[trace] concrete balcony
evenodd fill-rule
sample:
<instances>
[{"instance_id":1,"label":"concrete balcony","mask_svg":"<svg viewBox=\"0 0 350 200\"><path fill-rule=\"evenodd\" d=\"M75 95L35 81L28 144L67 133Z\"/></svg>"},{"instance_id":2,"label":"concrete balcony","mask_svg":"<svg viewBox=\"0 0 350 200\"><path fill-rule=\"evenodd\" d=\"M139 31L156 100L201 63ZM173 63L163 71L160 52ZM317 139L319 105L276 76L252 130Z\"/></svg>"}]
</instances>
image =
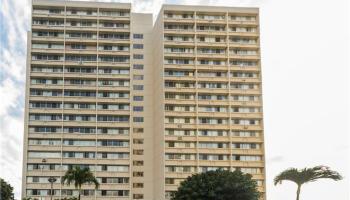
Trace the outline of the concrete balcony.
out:
<instances>
[{"instance_id":1,"label":"concrete balcony","mask_svg":"<svg viewBox=\"0 0 350 200\"><path fill-rule=\"evenodd\" d=\"M43 77L47 78L52 77L57 78L61 78L63 77L63 73L61 72L56 73L48 72L30 72L30 77L33 78Z\"/></svg>"},{"instance_id":2,"label":"concrete balcony","mask_svg":"<svg viewBox=\"0 0 350 200\"><path fill-rule=\"evenodd\" d=\"M242 55L234 54L230 53L229 55L230 59L234 59L249 60L259 60L260 58L260 54L254 55Z\"/></svg>"},{"instance_id":3,"label":"concrete balcony","mask_svg":"<svg viewBox=\"0 0 350 200\"><path fill-rule=\"evenodd\" d=\"M130 75L128 74L98 74L99 79L100 78L107 79L111 79L126 80L130 80Z\"/></svg>"},{"instance_id":4,"label":"concrete balcony","mask_svg":"<svg viewBox=\"0 0 350 200\"><path fill-rule=\"evenodd\" d=\"M65 61L65 65L78 66L89 66L93 67L97 65L97 61Z\"/></svg>"},{"instance_id":5,"label":"concrete balcony","mask_svg":"<svg viewBox=\"0 0 350 200\"><path fill-rule=\"evenodd\" d=\"M193 35L195 34L195 30L193 29L164 29L164 34L170 34L185 35Z\"/></svg>"},{"instance_id":6,"label":"concrete balcony","mask_svg":"<svg viewBox=\"0 0 350 200\"><path fill-rule=\"evenodd\" d=\"M96 48L84 49L75 49L67 48L66 47L65 52L67 55L72 54L74 55L79 54L89 55L93 55L97 54L97 50Z\"/></svg>"},{"instance_id":7,"label":"concrete balcony","mask_svg":"<svg viewBox=\"0 0 350 200\"><path fill-rule=\"evenodd\" d=\"M60 113L62 112L62 109L60 108L55 109L53 108L49 109L51 108L29 108L29 113L38 113L38 114L40 113L45 114Z\"/></svg>"},{"instance_id":8,"label":"concrete balcony","mask_svg":"<svg viewBox=\"0 0 350 200\"><path fill-rule=\"evenodd\" d=\"M64 49L55 49L45 48L47 49L42 48L38 49L40 48L32 48L31 51L33 53L46 53L44 54L48 53L57 54L62 54L64 53Z\"/></svg>"},{"instance_id":9,"label":"concrete balcony","mask_svg":"<svg viewBox=\"0 0 350 200\"><path fill-rule=\"evenodd\" d=\"M106 27L98 27L99 31L106 32L110 32L114 33L119 32L130 32L130 28L122 28Z\"/></svg>"},{"instance_id":10,"label":"concrete balcony","mask_svg":"<svg viewBox=\"0 0 350 200\"><path fill-rule=\"evenodd\" d=\"M130 102L129 98L103 98L99 97L98 99L97 97L97 102L100 103L130 103Z\"/></svg>"},{"instance_id":11,"label":"concrete balcony","mask_svg":"<svg viewBox=\"0 0 350 200\"><path fill-rule=\"evenodd\" d=\"M244 83L261 83L261 79L259 78L246 78L244 77L240 78L232 77L230 78L231 82Z\"/></svg>"},{"instance_id":12,"label":"concrete balcony","mask_svg":"<svg viewBox=\"0 0 350 200\"><path fill-rule=\"evenodd\" d=\"M56 90L60 90L64 87L63 86L62 84L30 84L29 88L30 87L32 89L41 89L46 90L46 89L50 90L48 89Z\"/></svg>"},{"instance_id":13,"label":"concrete balcony","mask_svg":"<svg viewBox=\"0 0 350 200\"><path fill-rule=\"evenodd\" d=\"M165 164L164 165L180 166L196 166L197 164L197 160L165 160Z\"/></svg>"},{"instance_id":14,"label":"concrete balcony","mask_svg":"<svg viewBox=\"0 0 350 200\"><path fill-rule=\"evenodd\" d=\"M208 112L198 111L198 117L218 117L225 118L229 117L229 113L227 112Z\"/></svg>"},{"instance_id":15,"label":"concrete balcony","mask_svg":"<svg viewBox=\"0 0 350 200\"><path fill-rule=\"evenodd\" d=\"M97 38L78 38L70 37L66 37L65 40L67 42L72 42L83 43L96 44L97 42Z\"/></svg>"},{"instance_id":16,"label":"concrete balcony","mask_svg":"<svg viewBox=\"0 0 350 200\"><path fill-rule=\"evenodd\" d=\"M198 148L198 153L203 154L214 154L227 155L231 153L230 149L226 148L220 148L222 149L218 148ZM224 160L221 162L226 162L230 160ZM227 143L229 141L228 137L227 139ZM207 165L210 166L212 165Z\"/></svg>"},{"instance_id":17,"label":"concrete balcony","mask_svg":"<svg viewBox=\"0 0 350 200\"><path fill-rule=\"evenodd\" d=\"M250 21L234 20L229 20L228 23L230 25L247 25L251 26L252 25L256 26L258 25L258 21Z\"/></svg>"},{"instance_id":18,"label":"concrete balcony","mask_svg":"<svg viewBox=\"0 0 350 200\"><path fill-rule=\"evenodd\" d=\"M62 125L62 121L56 120L58 121L29 121L28 123L29 125L38 126L60 126Z\"/></svg>"},{"instance_id":19,"label":"concrete balcony","mask_svg":"<svg viewBox=\"0 0 350 200\"><path fill-rule=\"evenodd\" d=\"M235 48L253 49L259 49L259 45L258 43L252 44L248 43L248 44L243 43L239 43L231 42L230 40L230 48L234 47Z\"/></svg>"},{"instance_id":20,"label":"concrete balcony","mask_svg":"<svg viewBox=\"0 0 350 200\"><path fill-rule=\"evenodd\" d=\"M232 71L236 71L249 72L257 72L261 71L260 68L260 66L248 66L250 67L246 66L248 67L240 66L232 66L231 64L230 68Z\"/></svg>"},{"instance_id":21,"label":"concrete balcony","mask_svg":"<svg viewBox=\"0 0 350 200\"><path fill-rule=\"evenodd\" d=\"M226 71L228 70L228 66L226 65L204 65L198 64L197 67L198 70L215 70L213 71L217 70Z\"/></svg>"},{"instance_id":22,"label":"concrete balcony","mask_svg":"<svg viewBox=\"0 0 350 200\"><path fill-rule=\"evenodd\" d=\"M65 18L65 14L63 12L61 13L44 13L36 12L32 12L32 18L51 18L55 19L59 18L63 19Z\"/></svg>"},{"instance_id":23,"label":"concrete balcony","mask_svg":"<svg viewBox=\"0 0 350 200\"><path fill-rule=\"evenodd\" d=\"M227 47L227 46L226 42L209 42L197 41L196 43L198 47Z\"/></svg>"},{"instance_id":24,"label":"concrete balcony","mask_svg":"<svg viewBox=\"0 0 350 200\"><path fill-rule=\"evenodd\" d=\"M130 20L130 16L113 16L99 15L99 20L111 20L116 21L129 22Z\"/></svg>"},{"instance_id":25,"label":"concrete balcony","mask_svg":"<svg viewBox=\"0 0 350 200\"><path fill-rule=\"evenodd\" d=\"M196 77L194 76L164 76L164 80L171 81L195 81L196 79Z\"/></svg>"},{"instance_id":26,"label":"concrete balcony","mask_svg":"<svg viewBox=\"0 0 350 200\"><path fill-rule=\"evenodd\" d=\"M195 154L197 152L196 149L197 148L185 148L175 147L169 148L171 147L165 147L165 153L172 153L187 154ZM184 160L180 160L185 162L189 162L190 161ZM180 161L176 161L179 162L180 162Z\"/></svg>"},{"instance_id":27,"label":"concrete balcony","mask_svg":"<svg viewBox=\"0 0 350 200\"><path fill-rule=\"evenodd\" d=\"M261 136L259 137L242 137L232 136L231 139L232 142L239 142L254 143L262 143L264 142L262 137Z\"/></svg>"},{"instance_id":28,"label":"concrete balcony","mask_svg":"<svg viewBox=\"0 0 350 200\"><path fill-rule=\"evenodd\" d=\"M130 110L97 110L97 114L102 115L102 114L109 115L130 115Z\"/></svg>"},{"instance_id":29,"label":"concrete balcony","mask_svg":"<svg viewBox=\"0 0 350 200\"><path fill-rule=\"evenodd\" d=\"M251 131L249 130L254 131L262 131L262 126L260 125L230 125L231 129L236 130L244 130Z\"/></svg>"},{"instance_id":30,"label":"concrete balcony","mask_svg":"<svg viewBox=\"0 0 350 200\"><path fill-rule=\"evenodd\" d=\"M214 94L224 94L228 93L228 88L199 88L197 89L198 93Z\"/></svg>"},{"instance_id":31,"label":"concrete balcony","mask_svg":"<svg viewBox=\"0 0 350 200\"><path fill-rule=\"evenodd\" d=\"M194 105L196 104L196 100L195 99L191 100L174 99L173 99L165 99L164 102L164 104L172 104L187 105Z\"/></svg>"},{"instance_id":32,"label":"concrete balcony","mask_svg":"<svg viewBox=\"0 0 350 200\"><path fill-rule=\"evenodd\" d=\"M176 129L180 128L187 129L195 129L196 127L196 125L194 124L171 124L165 123L164 127L167 128L171 128L175 129L176 127Z\"/></svg>"},{"instance_id":33,"label":"concrete balcony","mask_svg":"<svg viewBox=\"0 0 350 200\"><path fill-rule=\"evenodd\" d=\"M101 43L108 44L128 44L132 43L130 41L130 39L121 39L105 38L99 38L99 42Z\"/></svg>"},{"instance_id":34,"label":"concrete balcony","mask_svg":"<svg viewBox=\"0 0 350 200\"><path fill-rule=\"evenodd\" d=\"M200 81L205 82L227 82L229 81L228 77L210 77L198 76L197 79L197 81L202 82Z\"/></svg>"},{"instance_id":35,"label":"concrete balcony","mask_svg":"<svg viewBox=\"0 0 350 200\"><path fill-rule=\"evenodd\" d=\"M97 88L96 86L92 84L88 85L71 85L65 84L64 86L65 90L91 90L95 91Z\"/></svg>"},{"instance_id":36,"label":"concrete balcony","mask_svg":"<svg viewBox=\"0 0 350 200\"><path fill-rule=\"evenodd\" d=\"M166 46L183 46L190 47L194 47L195 44L194 41L173 41L165 40L163 42L165 47Z\"/></svg>"},{"instance_id":37,"label":"concrete balcony","mask_svg":"<svg viewBox=\"0 0 350 200\"><path fill-rule=\"evenodd\" d=\"M194 58L195 56L195 54L193 53L177 52L164 52L164 57L177 58Z\"/></svg>"},{"instance_id":38,"label":"concrete balcony","mask_svg":"<svg viewBox=\"0 0 350 200\"><path fill-rule=\"evenodd\" d=\"M66 31L95 31L97 30L97 26L68 26L68 25L64 28L66 28Z\"/></svg>"},{"instance_id":39,"label":"concrete balcony","mask_svg":"<svg viewBox=\"0 0 350 200\"><path fill-rule=\"evenodd\" d=\"M261 107L262 105L263 104L259 101L239 101L231 100L231 105L234 106L250 106Z\"/></svg>"},{"instance_id":40,"label":"concrete balcony","mask_svg":"<svg viewBox=\"0 0 350 200\"><path fill-rule=\"evenodd\" d=\"M231 163L232 163L232 167L261 167L259 168L265 167L264 164L264 162L262 161L238 161L232 160Z\"/></svg>"},{"instance_id":41,"label":"concrete balcony","mask_svg":"<svg viewBox=\"0 0 350 200\"><path fill-rule=\"evenodd\" d=\"M99 55L121 55L128 56L130 55L130 51L116 51L108 50L110 51L104 50L99 50Z\"/></svg>"},{"instance_id":42,"label":"concrete balcony","mask_svg":"<svg viewBox=\"0 0 350 200\"><path fill-rule=\"evenodd\" d=\"M191 176L191 175L196 172L194 172L190 173L192 172L165 172L166 175L164 175L168 178L178 178L185 179L189 176Z\"/></svg>"},{"instance_id":43,"label":"concrete balcony","mask_svg":"<svg viewBox=\"0 0 350 200\"><path fill-rule=\"evenodd\" d=\"M29 101L62 101L63 99L63 97L59 96L61 97L57 97L41 96L30 96L29 99Z\"/></svg>"},{"instance_id":44,"label":"concrete balcony","mask_svg":"<svg viewBox=\"0 0 350 200\"><path fill-rule=\"evenodd\" d=\"M55 145L57 146L49 145L28 145L28 151L61 151L61 145Z\"/></svg>"},{"instance_id":45,"label":"concrete balcony","mask_svg":"<svg viewBox=\"0 0 350 200\"><path fill-rule=\"evenodd\" d=\"M164 92L170 92L185 93L193 93L195 92L195 88L164 88Z\"/></svg>"},{"instance_id":46,"label":"concrete balcony","mask_svg":"<svg viewBox=\"0 0 350 200\"><path fill-rule=\"evenodd\" d=\"M199 165L202 166L220 167L230 167L230 160L199 160Z\"/></svg>"},{"instance_id":47,"label":"concrete balcony","mask_svg":"<svg viewBox=\"0 0 350 200\"><path fill-rule=\"evenodd\" d=\"M196 141L196 136L175 136L165 135L165 136L164 140L167 141L187 141L191 142Z\"/></svg>"},{"instance_id":48,"label":"concrete balcony","mask_svg":"<svg viewBox=\"0 0 350 200\"><path fill-rule=\"evenodd\" d=\"M197 28L196 32L197 34L204 35L204 34L210 36L215 36L219 35L222 36L226 36L226 31L222 31L210 30L198 30Z\"/></svg>"},{"instance_id":49,"label":"concrete balcony","mask_svg":"<svg viewBox=\"0 0 350 200\"><path fill-rule=\"evenodd\" d=\"M248 118L246 119L251 118L249 119L254 118L261 119L263 118L263 114L261 113L231 113L231 117L236 118Z\"/></svg>"},{"instance_id":50,"label":"concrete balcony","mask_svg":"<svg viewBox=\"0 0 350 200\"><path fill-rule=\"evenodd\" d=\"M37 36L32 36L31 38L33 42L37 41L50 42L63 42L64 40L64 38L62 37L53 37Z\"/></svg>"},{"instance_id":51,"label":"concrete balcony","mask_svg":"<svg viewBox=\"0 0 350 200\"><path fill-rule=\"evenodd\" d=\"M31 60L31 62L30 60L31 64L36 65L44 65L48 66L53 65L57 65L61 66L65 63L64 62L63 60Z\"/></svg>"},{"instance_id":52,"label":"concrete balcony","mask_svg":"<svg viewBox=\"0 0 350 200\"><path fill-rule=\"evenodd\" d=\"M190 24L194 24L195 20L194 18L165 18L163 19L164 23L172 23L185 24L183 23Z\"/></svg>"},{"instance_id":53,"label":"concrete balcony","mask_svg":"<svg viewBox=\"0 0 350 200\"><path fill-rule=\"evenodd\" d=\"M197 53L197 58L213 59L220 59L225 60L227 57L226 53L219 54L209 53L206 54L202 53Z\"/></svg>"},{"instance_id":54,"label":"concrete balcony","mask_svg":"<svg viewBox=\"0 0 350 200\"><path fill-rule=\"evenodd\" d=\"M213 105L218 106L228 106L229 104L228 100L198 100L198 105L211 105L215 106Z\"/></svg>"},{"instance_id":55,"label":"concrete balcony","mask_svg":"<svg viewBox=\"0 0 350 200\"><path fill-rule=\"evenodd\" d=\"M232 149L232 154L239 155L262 155L264 154L263 149Z\"/></svg>"},{"instance_id":56,"label":"concrete balcony","mask_svg":"<svg viewBox=\"0 0 350 200\"><path fill-rule=\"evenodd\" d=\"M114 172L102 171L99 171L95 172L96 177L128 177L130 176L129 172ZM97 164L99 164L98 162Z\"/></svg>"},{"instance_id":57,"label":"concrete balcony","mask_svg":"<svg viewBox=\"0 0 350 200\"><path fill-rule=\"evenodd\" d=\"M165 116L181 117L196 117L196 112L192 111L194 112L189 112L173 111L165 111Z\"/></svg>"},{"instance_id":58,"label":"concrete balcony","mask_svg":"<svg viewBox=\"0 0 350 200\"><path fill-rule=\"evenodd\" d=\"M195 65L193 64L189 65L189 64L184 65L178 64L180 65L174 64L164 64L164 69L190 69L194 70L195 69Z\"/></svg>"},{"instance_id":59,"label":"concrete balcony","mask_svg":"<svg viewBox=\"0 0 350 200\"><path fill-rule=\"evenodd\" d=\"M259 37L259 33L257 32L237 32L229 31L228 34L229 32L229 36L240 36L255 37Z\"/></svg>"},{"instance_id":60,"label":"concrete balcony","mask_svg":"<svg viewBox=\"0 0 350 200\"><path fill-rule=\"evenodd\" d=\"M97 78L97 74L95 73L79 73L65 72L64 75L65 78L72 78L87 79L93 79Z\"/></svg>"},{"instance_id":61,"label":"concrete balcony","mask_svg":"<svg viewBox=\"0 0 350 200\"><path fill-rule=\"evenodd\" d=\"M45 25L33 24L32 27L32 31L39 30L62 30L62 31L64 30L64 26L63 25L59 26L51 25Z\"/></svg>"},{"instance_id":62,"label":"concrete balcony","mask_svg":"<svg viewBox=\"0 0 350 200\"><path fill-rule=\"evenodd\" d=\"M229 129L229 124L198 124L198 127L201 129L209 129L207 130L214 129L225 130Z\"/></svg>"},{"instance_id":63,"label":"concrete balcony","mask_svg":"<svg viewBox=\"0 0 350 200\"><path fill-rule=\"evenodd\" d=\"M203 19L197 18L196 20L197 24L199 24L203 23L204 25L211 24L211 25L214 24L218 24L222 25L226 24L226 19Z\"/></svg>"},{"instance_id":64,"label":"concrete balcony","mask_svg":"<svg viewBox=\"0 0 350 200\"><path fill-rule=\"evenodd\" d=\"M245 89L247 90L241 89L231 89L230 91L232 95L237 94L244 94L257 95L261 95L261 91L258 89Z\"/></svg>"},{"instance_id":65,"label":"concrete balcony","mask_svg":"<svg viewBox=\"0 0 350 200\"><path fill-rule=\"evenodd\" d=\"M130 91L130 86L98 86L98 90L101 91L111 91L115 92L122 91Z\"/></svg>"}]
</instances>

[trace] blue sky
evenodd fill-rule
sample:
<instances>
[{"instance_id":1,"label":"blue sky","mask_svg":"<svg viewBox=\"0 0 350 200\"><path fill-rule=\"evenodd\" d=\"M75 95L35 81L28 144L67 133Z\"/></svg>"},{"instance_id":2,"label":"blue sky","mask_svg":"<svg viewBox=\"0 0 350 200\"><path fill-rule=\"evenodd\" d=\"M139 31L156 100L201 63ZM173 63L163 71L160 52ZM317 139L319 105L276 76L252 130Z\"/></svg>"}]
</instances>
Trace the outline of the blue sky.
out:
<instances>
[{"instance_id":1,"label":"blue sky","mask_svg":"<svg viewBox=\"0 0 350 200\"><path fill-rule=\"evenodd\" d=\"M350 155L349 138L349 99L349 55L350 37L349 4L348 0L217 0L174 0L170 1L156 0L133 0L133 10L139 12L149 12L158 13L161 3L171 3L201 5L250 6L260 7L261 17L261 44L262 52L266 153L267 167L267 189L268 200L290 200L295 199L295 185L288 183L275 187L272 183L273 177L281 171L289 167L310 167L321 164L327 165L345 175L345 180L336 183L329 181L322 181L306 185L303 189L301 199L306 200L349 200L349 159ZM21 181L23 129L23 117L26 47L26 33L29 29L30 15L30 0L0 0L1 11L0 32L0 134L0 176L12 184L15 188L16 197L19 198ZM125 0L121 2L131 2Z\"/></svg>"}]
</instances>

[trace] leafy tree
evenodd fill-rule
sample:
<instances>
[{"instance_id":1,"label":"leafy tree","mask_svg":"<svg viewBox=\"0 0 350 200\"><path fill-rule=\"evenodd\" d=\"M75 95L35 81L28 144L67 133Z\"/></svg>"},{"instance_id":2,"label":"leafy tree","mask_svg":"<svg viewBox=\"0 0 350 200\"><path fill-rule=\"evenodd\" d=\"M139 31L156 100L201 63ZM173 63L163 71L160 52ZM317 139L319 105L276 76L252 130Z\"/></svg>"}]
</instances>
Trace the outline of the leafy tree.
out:
<instances>
[{"instance_id":1,"label":"leafy tree","mask_svg":"<svg viewBox=\"0 0 350 200\"><path fill-rule=\"evenodd\" d=\"M275 177L274 182L275 185L280 184L284 181L291 181L297 184L297 195L296 199L299 200L300 193L302 185L309 182L313 182L319 179L331 179L337 181L342 179L342 177L338 172L330 170L330 168L325 166L315 166L317 167L300 169L295 168L291 168L284 171Z\"/></svg>"},{"instance_id":2,"label":"leafy tree","mask_svg":"<svg viewBox=\"0 0 350 200\"><path fill-rule=\"evenodd\" d=\"M81 190L82 185L85 184L95 184L95 186L96 190L99 186L99 184L97 180L92 173L89 168L85 168L81 169L79 166L77 166L73 168L68 170L62 178L61 182L64 184L70 185L70 184L74 183L75 188L78 189L79 194L78 196L78 200L80 200Z\"/></svg>"},{"instance_id":3,"label":"leafy tree","mask_svg":"<svg viewBox=\"0 0 350 200\"><path fill-rule=\"evenodd\" d=\"M257 185L256 181L252 180L250 174L244 174L238 170L233 172L221 170L216 171L211 171L204 173L196 174L189 177L181 183L177 191L173 195L172 200L238 200L258 200L260 195L260 194L257 190Z\"/></svg>"},{"instance_id":4,"label":"leafy tree","mask_svg":"<svg viewBox=\"0 0 350 200\"><path fill-rule=\"evenodd\" d=\"M0 190L0 194L1 200L14 200L14 198L13 187L4 180L1 177L0 180L0 186L1 184Z\"/></svg>"}]
</instances>

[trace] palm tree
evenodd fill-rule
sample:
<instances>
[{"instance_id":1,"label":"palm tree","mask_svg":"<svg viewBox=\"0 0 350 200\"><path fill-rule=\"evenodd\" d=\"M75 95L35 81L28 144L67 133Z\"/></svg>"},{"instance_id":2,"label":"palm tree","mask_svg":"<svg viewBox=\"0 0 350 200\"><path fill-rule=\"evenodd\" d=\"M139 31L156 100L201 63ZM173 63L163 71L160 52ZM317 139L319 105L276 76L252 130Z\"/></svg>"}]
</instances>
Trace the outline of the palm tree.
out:
<instances>
[{"instance_id":1,"label":"palm tree","mask_svg":"<svg viewBox=\"0 0 350 200\"><path fill-rule=\"evenodd\" d=\"M342 177L338 172L330 170L330 168L325 166L315 166L317 167L309 168L305 168L300 170L296 168L291 168L284 171L275 177L274 182L275 185L280 184L285 180L295 182L297 185L297 198L295 199L299 200L300 193L301 187L304 183L313 182L319 179L331 179L337 181L342 179Z\"/></svg>"},{"instance_id":2,"label":"palm tree","mask_svg":"<svg viewBox=\"0 0 350 200\"><path fill-rule=\"evenodd\" d=\"M75 188L78 189L79 194L78 199L79 200L80 200L81 188L82 185L87 183L90 184L92 183L96 185L95 186L96 190L99 186L99 184L97 180L92 173L89 168L84 168L82 169L78 166L77 166L73 168L68 170L62 178L61 181L62 185L63 184L67 183L65 184L69 185L72 183L74 183Z\"/></svg>"}]
</instances>

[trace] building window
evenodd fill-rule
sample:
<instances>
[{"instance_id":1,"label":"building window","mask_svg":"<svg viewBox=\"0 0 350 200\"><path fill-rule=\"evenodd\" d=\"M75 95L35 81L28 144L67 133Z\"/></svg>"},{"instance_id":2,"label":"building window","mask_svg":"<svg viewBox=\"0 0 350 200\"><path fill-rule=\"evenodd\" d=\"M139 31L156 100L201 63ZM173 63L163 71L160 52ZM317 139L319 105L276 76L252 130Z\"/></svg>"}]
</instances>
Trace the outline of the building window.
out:
<instances>
[{"instance_id":1,"label":"building window","mask_svg":"<svg viewBox=\"0 0 350 200\"><path fill-rule=\"evenodd\" d=\"M133 34L133 38L136 39L143 39L143 34Z\"/></svg>"},{"instance_id":2,"label":"building window","mask_svg":"<svg viewBox=\"0 0 350 200\"><path fill-rule=\"evenodd\" d=\"M140 64L134 64L133 67L133 69L142 70L144 67L144 65Z\"/></svg>"},{"instance_id":3,"label":"building window","mask_svg":"<svg viewBox=\"0 0 350 200\"><path fill-rule=\"evenodd\" d=\"M133 48L136 49L143 49L144 47L144 45L142 44L133 44Z\"/></svg>"},{"instance_id":4,"label":"building window","mask_svg":"<svg viewBox=\"0 0 350 200\"><path fill-rule=\"evenodd\" d=\"M133 117L133 122L138 122L139 123L144 122L144 118L142 117Z\"/></svg>"},{"instance_id":5,"label":"building window","mask_svg":"<svg viewBox=\"0 0 350 200\"><path fill-rule=\"evenodd\" d=\"M135 101L143 101L144 97L143 99L143 96L134 96L133 99Z\"/></svg>"},{"instance_id":6,"label":"building window","mask_svg":"<svg viewBox=\"0 0 350 200\"><path fill-rule=\"evenodd\" d=\"M144 184L142 183L133 183L133 188L143 188Z\"/></svg>"},{"instance_id":7,"label":"building window","mask_svg":"<svg viewBox=\"0 0 350 200\"><path fill-rule=\"evenodd\" d=\"M144 129L142 128L133 128L133 133L143 133L144 131Z\"/></svg>"},{"instance_id":8,"label":"building window","mask_svg":"<svg viewBox=\"0 0 350 200\"><path fill-rule=\"evenodd\" d=\"M143 194L133 194L133 199L143 199L144 198Z\"/></svg>"},{"instance_id":9,"label":"building window","mask_svg":"<svg viewBox=\"0 0 350 200\"><path fill-rule=\"evenodd\" d=\"M142 172L133 172L133 177L143 177L144 175L144 173Z\"/></svg>"},{"instance_id":10,"label":"building window","mask_svg":"<svg viewBox=\"0 0 350 200\"><path fill-rule=\"evenodd\" d=\"M134 54L133 57L133 59L143 59L144 57L144 55L142 54Z\"/></svg>"},{"instance_id":11,"label":"building window","mask_svg":"<svg viewBox=\"0 0 350 200\"><path fill-rule=\"evenodd\" d=\"M133 109L134 112L143 112L144 108L143 110L143 106L134 106Z\"/></svg>"},{"instance_id":12,"label":"building window","mask_svg":"<svg viewBox=\"0 0 350 200\"><path fill-rule=\"evenodd\" d=\"M142 85L133 85L133 90L143 90L144 88L144 86Z\"/></svg>"},{"instance_id":13,"label":"building window","mask_svg":"<svg viewBox=\"0 0 350 200\"><path fill-rule=\"evenodd\" d=\"M144 142L144 140L142 139L133 139L133 144L143 144Z\"/></svg>"},{"instance_id":14,"label":"building window","mask_svg":"<svg viewBox=\"0 0 350 200\"><path fill-rule=\"evenodd\" d=\"M144 161L134 160L133 163L134 166L143 166L144 165Z\"/></svg>"},{"instance_id":15,"label":"building window","mask_svg":"<svg viewBox=\"0 0 350 200\"><path fill-rule=\"evenodd\" d=\"M144 78L144 76L142 75L133 75L133 80L143 80Z\"/></svg>"}]
</instances>

